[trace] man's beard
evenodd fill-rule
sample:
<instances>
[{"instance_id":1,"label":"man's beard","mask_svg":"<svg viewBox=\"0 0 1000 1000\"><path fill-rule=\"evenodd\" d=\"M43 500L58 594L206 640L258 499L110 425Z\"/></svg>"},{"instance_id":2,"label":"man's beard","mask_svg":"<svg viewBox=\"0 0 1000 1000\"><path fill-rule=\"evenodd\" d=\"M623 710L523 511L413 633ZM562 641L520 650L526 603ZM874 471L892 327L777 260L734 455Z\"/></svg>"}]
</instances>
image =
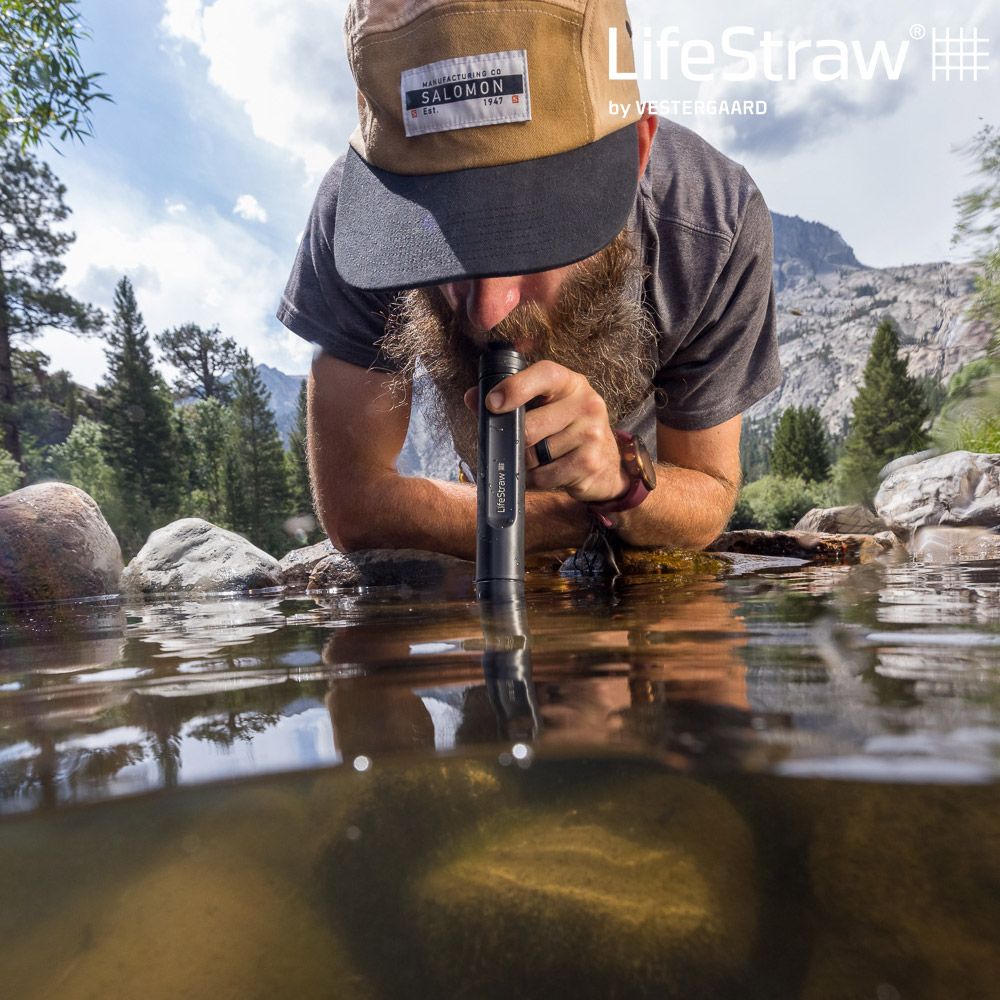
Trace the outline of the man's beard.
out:
<instances>
[{"instance_id":1,"label":"man's beard","mask_svg":"<svg viewBox=\"0 0 1000 1000\"><path fill-rule=\"evenodd\" d=\"M531 342L525 356L530 364L546 358L584 375L606 404L611 426L615 426L653 391L651 381L657 369L657 330L643 303L643 286L646 273L630 229L625 229L603 250L565 277L551 313L532 301L518 306L490 331L490 342ZM380 346L385 357L398 368L390 381L390 388L401 399L413 387L414 405L423 408L429 427L449 428L457 454L475 470L478 440L476 416L464 405L464 392L477 384L480 349L468 335L465 316L453 312L437 287L408 290L395 299Z\"/></svg>"}]
</instances>

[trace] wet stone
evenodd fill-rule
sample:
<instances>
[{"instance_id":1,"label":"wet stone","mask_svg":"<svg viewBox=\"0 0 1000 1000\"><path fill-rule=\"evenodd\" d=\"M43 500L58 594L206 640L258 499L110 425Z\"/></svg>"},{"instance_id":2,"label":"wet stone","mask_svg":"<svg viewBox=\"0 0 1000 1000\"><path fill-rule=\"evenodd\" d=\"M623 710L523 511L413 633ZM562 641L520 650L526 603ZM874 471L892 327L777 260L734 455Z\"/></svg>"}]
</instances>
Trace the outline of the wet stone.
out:
<instances>
[{"instance_id":1,"label":"wet stone","mask_svg":"<svg viewBox=\"0 0 1000 1000\"><path fill-rule=\"evenodd\" d=\"M0 498L0 605L103 596L117 593L123 564L119 544L96 503L87 493L71 485L60 483L43 483L20 489Z\"/></svg>"},{"instance_id":2,"label":"wet stone","mask_svg":"<svg viewBox=\"0 0 1000 1000\"><path fill-rule=\"evenodd\" d=\"M750 831L725 799L707 787L684 778L660 776L550 799L546 807L529 811L507 810L491 818L416 882L405 905L413 926L420 929L423 958L441 995L460 997L554 996L647 996L687 998L717 996L744 974L752 945L756 919L753 854Z\"/></svg>"},{"instance_id":3,"label":"wet stone","mask_svg":"<svg viewBox=\"0 0 1000 1000\"><path fill-rule=\"evenodd\" d=\"M793 531L768 531L749 529L724 533L707 548L711 552L750 554L797 558L813 563L863 563L882 556L893 547L893 542L883 536L878 538L867 534L833 534Z\"/></svg>"},{"instance_id":4,"label":"wet stone","mask_svg":"<svg viewBox=\"0 0 1000 1000\"><path fill-rule=\"evenodd\" d=\"M874 996L880 983L889 983L902 998L994 997L1000 974L1000 951L996 948L995 929L1000 923L1000 842L1000 806L994 789L832 783L802 800L812 819L808 861L812 886L826 932L816 944L803 996L811 1000Z\"/></svg>"},{"instance_id":5,"label":"wet stone","mask_svg":"<svg viewBox=\"0 0 1000 1000\"><path fill-rule=\"evenodd\" d=\"M143 547L122 574L121 584L123 591L147 594L190 591L199 592L227 592L276 587L280 585L279 564L277 560L239 535L198 518L186 518L174 522L152 533Z\"/></svg>"},{"instance_id":6,"label":"wet stone","mask_svg":"<svg viewBox=\"0 0 1000 1000\"><path fill-rule=\"evenodd\" d=\"M1000 560L1000 533L979 528L935 526L921 526L914 534L907 547L912 555L923 562L940 563L977 562L993 560Z\"/></svg>"},{"instance_id":7,"label":"wet stone","mask_svg":"<svg viewBox=\"0 0 1000 1000\"><path fill-rule=\"evenodd\" d=\"M308 590L319 590L342 586L408 586L422 588L436 588L450 585L472 588L475 569L473 562L438 553L408 549L371 549L345 553L335 552L319 561L313 568L308 581Z\"/></svg>"},{"instance_id":8,"label":"wet stone","mask_svg":"<svg viewBox=\"0 0 1000 1000\"><path fill-rule=\"evenodd\" d=\"M793 530L817 533L876 534L884 530L886 526L876 514L863 505L856 504L830 508L814 508L809 511L798 521Z\"/></svg>"},{"instance_id":9,"label":"wet stone","mask_svg":"<svg viewBox=\"0 0 1000 1000\"><path fill-rule=\"evenodd\" d=\"M289 589L304 589L308 586L310 577L318 564L328 557L339 552L328 538L316 544L291 550L279 561L279 572L282 585Z\"/></svg>"}]
</instances>

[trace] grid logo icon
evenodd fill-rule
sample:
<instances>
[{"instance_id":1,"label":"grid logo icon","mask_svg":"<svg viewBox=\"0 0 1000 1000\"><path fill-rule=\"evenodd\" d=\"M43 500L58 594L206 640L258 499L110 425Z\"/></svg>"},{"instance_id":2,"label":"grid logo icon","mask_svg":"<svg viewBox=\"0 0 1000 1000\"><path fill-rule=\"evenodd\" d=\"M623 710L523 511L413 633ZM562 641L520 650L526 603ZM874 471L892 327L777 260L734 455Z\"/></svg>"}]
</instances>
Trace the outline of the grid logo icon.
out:
<instances>
[{"instance_id":1,"label":"grid logo icon","mask_svg":"<svg viewBox=\"0 0 1000 1000\"><path fill-rule=\"evenodd\" d=\"M932 32L932 80L978 80L979 74L989 71L989 39L980 36L976 27L967 32L963 27L954 35L950 29L946 29L942 32L935 28Z\"/></svg>"}]
</instances>

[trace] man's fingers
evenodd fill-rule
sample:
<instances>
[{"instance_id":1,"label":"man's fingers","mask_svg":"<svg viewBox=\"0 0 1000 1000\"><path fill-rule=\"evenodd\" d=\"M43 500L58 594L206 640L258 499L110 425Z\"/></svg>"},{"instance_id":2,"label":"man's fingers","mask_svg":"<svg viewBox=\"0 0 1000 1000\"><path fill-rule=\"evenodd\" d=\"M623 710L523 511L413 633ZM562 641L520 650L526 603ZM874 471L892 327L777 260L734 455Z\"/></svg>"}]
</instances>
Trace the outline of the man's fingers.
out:
<instances>
[{"instance_id":1,"label":"man's fingers","mask_svg":"<svg viewBox=\"0 0 1000 1000\"><path fill-rule=\"evenodd\" d=\"M583 376L552 361L543 360L514 375L508 377L487 396L487 405L490 410L497 413L508 412L526 404L536 397L542 397L547 403L563 398L588 384Z\"/></svg>"},{"instance_id":2,"label":"man's fingers","mask_svg":"<svg viewBox=\"0 0 1000 1000\"><path fill-rule=\"evenodd\" d=\"M473 412L478 414L479 398L479 391L478 386L475 386L466 391L464 395L464 402L467 408Z\"/></svg>"},{"instance_id":3,"label":"man's fingers","mask_svg":"<svg viewBox=\"0 0 1000 1000\"><path fill-rule=\"evenodd\" d=\"M564 398L526 412L524 438L526 447L531 447L541 440L561 432L579 418L579 408L572 399Z\"/></svg>"}]
</instances>

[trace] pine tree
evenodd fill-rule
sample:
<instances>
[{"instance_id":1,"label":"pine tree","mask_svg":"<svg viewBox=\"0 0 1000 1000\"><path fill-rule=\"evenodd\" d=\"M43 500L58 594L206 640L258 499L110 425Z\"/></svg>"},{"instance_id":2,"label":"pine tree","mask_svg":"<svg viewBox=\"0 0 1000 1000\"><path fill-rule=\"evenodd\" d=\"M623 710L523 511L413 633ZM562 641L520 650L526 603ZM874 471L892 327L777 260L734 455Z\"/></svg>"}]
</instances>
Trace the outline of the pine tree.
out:
<instances>
[{"instance_id":1,"label":"pine tree","mask_svg":"<svg viewBox=\"0 0 1000 1000\"><path fill-rule=\"evenodd\" d=\"M230 390L223 377L231 374L236 364L237 346L232 338L223 338L217 326L206 330L194 324L185 324L157 335L156 341L162 352L165 360L180 372L174 383L174 389L181 396L194 396L200 399L217 398L227 402L230 397Z\"/></svg>"},{"instance_id":2,"label":"pine tree","mask_svg":"<svg viewBox=\"0 0 1000 1000\"><path fill-rule=\"evenodd\" d=\"M275 418L270 406L270 394L264 385L248 352L240 350L233 380L232 422L227 475L227 489L233 527L247 536L254 544L280 555L288 539L283 525L290 512L284 453Z\"/></svg>"},{"instance_id":3,"label":"pine tree","mask_svg":"<svg viewBox=\"0 0 1000 1000\"><path fill-rule=\"evenodd\" d=\"M0 444L17 462L22 460L22 448L12 352L15 341L33 339L42 329L55 328L85 334L99 329L104 319L100 312L71 298L58 284L65 269L61 259L75 239L75 235L60 228L70 211L64 202L65 189L46 164L8 143L0 147L0 335Z\"/></svg>"},{"instance_id":4,"label":"pine tree","mask_svg":"<svg viewBox=\"0 0 1000 1000\"><path fill-rule=\"evenodd\" d=\"M227 457L229 441L232 436L230 431L231 415L229 409L217 399L213 398L193 404L186 409L188 431L193 444L195 481L189 511L194 516L199 516L223 527L231 527L233 523L227 493Z\"/></svg>"},{"instance_id":5,"label":"pine tree","mask_svg":"<svg viewBox=\"0 0 1000 1000\"><path fill-rule=\"evenodd\" d=\"M126 507L125 523L122 528L124 547L131 549L141 544L150 530L176 513L182 479L175 452L175 432L169 392L162 378L154 369L149 337L130 280L124 276L116 287L113 323L107 335L108 378L98 391L101 398L104 429L102 446Z\"/></svg>"},{"instance_id":6,"label":"pine tree","mask_svg":"<svg viewBox=\"0 0 1000 1000\"><path fill-rule=\"evenodd\" d=\"M906 359L899 356L899 339L893 322L887 318L880 323L873 340L861 387L853 403L851 425L837 473L844 500L870 500L877 485L878 472L890 460L925 447L927 440L923 425L928 416L927 402L919 381L908 374Z\"/></svg>"},{"instance_id":7,"label":"pine tree","mask_svg":"<svg viewBox=\"0 0 1000 1000\"><path fill-rule=\"evenodd\" d=\"M821 482L828 477L830 469L830 448L828 435L818 409L813 406L800 408L792 406L784 410L775 430L771 453L771 469L775 475L785 478L799 477L807 481Z\"/></svg>"}]
</instances>

